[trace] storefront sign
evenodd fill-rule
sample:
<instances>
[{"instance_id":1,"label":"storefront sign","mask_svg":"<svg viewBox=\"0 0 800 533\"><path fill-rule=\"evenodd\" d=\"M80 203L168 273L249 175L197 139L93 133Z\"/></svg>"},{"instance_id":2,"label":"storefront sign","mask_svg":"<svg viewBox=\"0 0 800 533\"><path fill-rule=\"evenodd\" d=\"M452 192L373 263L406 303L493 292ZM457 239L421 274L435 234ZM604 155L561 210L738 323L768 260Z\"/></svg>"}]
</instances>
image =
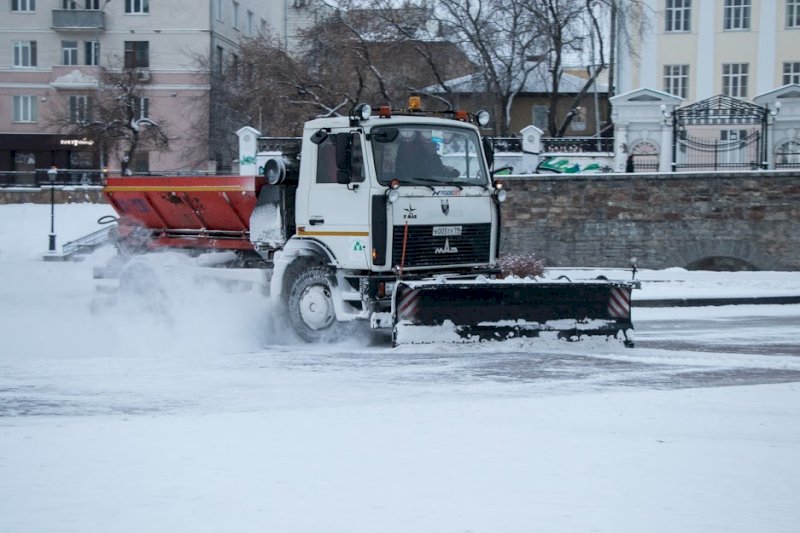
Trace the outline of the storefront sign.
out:
<instances>
[{"instance_id":1,"label":"storefront sign","mask_svg":"<svg viewBox=\"0 0 800 533\"><path fill-rule=\"evenodd\" d=\"M92 146L96 143L92 140L86 139L60 139L60 145L66 145L78 147L79 146Z\"/></svg>"}]
</instances>

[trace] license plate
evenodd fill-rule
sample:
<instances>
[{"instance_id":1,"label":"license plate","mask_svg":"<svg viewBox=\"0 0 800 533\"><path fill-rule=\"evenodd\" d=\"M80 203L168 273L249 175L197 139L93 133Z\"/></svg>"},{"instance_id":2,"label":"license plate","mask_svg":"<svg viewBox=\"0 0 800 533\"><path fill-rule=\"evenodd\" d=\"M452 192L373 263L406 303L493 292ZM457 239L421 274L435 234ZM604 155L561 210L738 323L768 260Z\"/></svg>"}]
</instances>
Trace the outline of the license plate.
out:
<instances>
[{"instance_id":1,"label":"license plate","mask_svg":"<svg viewBox=\"0 0 800 533\"><path fill-rule=\"evenodd\" d=\"M462 226L434 226L433 229L433 236L460 236L462 233Z\"/></svg>"}]
</instances>

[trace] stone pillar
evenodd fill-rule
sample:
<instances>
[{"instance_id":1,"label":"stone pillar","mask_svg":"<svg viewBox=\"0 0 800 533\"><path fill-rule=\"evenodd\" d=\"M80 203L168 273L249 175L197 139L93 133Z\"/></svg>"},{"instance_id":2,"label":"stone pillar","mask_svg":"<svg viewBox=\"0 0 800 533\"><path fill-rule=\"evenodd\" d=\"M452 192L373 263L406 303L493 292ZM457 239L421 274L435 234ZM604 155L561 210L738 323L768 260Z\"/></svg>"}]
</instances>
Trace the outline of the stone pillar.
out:
<instances>
[{"instance_id":1,"label":"stone pillar","mask_svg":"<svg viewBox=\"0 0 800 533\"><path fill-rule=\"evenodd\" d=\"M615 172L625 172L627 156L630 150L630 146L627 146L628 140L628 123L624 122L616 123L615 140L614 169Z\"/></svg>"},{"instance_id":2,"label":"stone pillar","mask_svg":"<svg viewBox=\"0 0 800 533\"><path fill-rule=\"evenodd\" d=\"M672 156L673 134L673 127L669 124L662 124L661 129L661 147L659 159L659 172L672 172Z\"/></svg>"},{"instance_id":3,"label":"stone pillar","mask_svg":"<svg viewBox=\"0 0 800 533\"><path fill-rule=\"evenodd\" d=\"M521 130L522 140L522 151L523 149L521 171L525 173L535 173L538 167L540 160L540 155L542 151L542 141L543 131L534 125L529 125Z\"/></svg>"},{"instance_id":4,"label":"stone pillar","mask_svg":"<svg viewBox=\"0 0 800 533\"><path fill-rule=\"evenodd\" d=\"M260 132L252 127L246 126L235 132L239 138L239 174L243 176L254 176L258 174L258 168L256 158L258 139Z\"/></svg>"}]
</instances>

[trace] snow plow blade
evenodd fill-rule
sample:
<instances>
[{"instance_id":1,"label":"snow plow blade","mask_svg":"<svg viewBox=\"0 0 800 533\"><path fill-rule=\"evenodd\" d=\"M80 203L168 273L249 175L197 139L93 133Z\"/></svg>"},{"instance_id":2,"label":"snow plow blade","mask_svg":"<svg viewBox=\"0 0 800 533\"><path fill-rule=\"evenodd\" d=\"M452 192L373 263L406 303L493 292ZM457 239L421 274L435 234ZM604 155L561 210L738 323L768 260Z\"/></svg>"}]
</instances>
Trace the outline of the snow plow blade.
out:
<instances>
[{"instance_id":1,"label":"snow plow blade","mask_svg":"<svg viewBox=\"0 0 800 533\"><path fill-rule=\"evenodd\" d=\"M402 281L397 284L392 299L393 345L444 342L475 342L485 340L501 340L520 337L547 337L578 341L585 336L603 336L620 340L628 347L633 347L633 325L631 321L631 284L611 281L552 282L492 280L436 281Z\"/></svg>"}]
</instances>

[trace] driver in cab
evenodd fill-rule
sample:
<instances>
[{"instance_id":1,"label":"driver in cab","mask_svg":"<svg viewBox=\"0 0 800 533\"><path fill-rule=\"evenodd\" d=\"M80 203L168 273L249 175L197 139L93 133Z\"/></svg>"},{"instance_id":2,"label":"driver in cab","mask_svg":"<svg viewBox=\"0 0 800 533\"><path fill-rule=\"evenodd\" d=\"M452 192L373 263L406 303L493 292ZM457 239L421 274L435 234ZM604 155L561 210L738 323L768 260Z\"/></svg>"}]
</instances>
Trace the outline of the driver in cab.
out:
<instances>
[{"instance_id":1,"label":"driver in cab","mask_svg":"<svg viewBox=\"0 0 800 533\"><path fill-rule=\"evenodd\" d=\"M429 131L427 136L421 131L417 131L408 139L402 138L397 151L396 166L396 172L399 179L416 179L455 178L461 174L458 170L443 164L437 152L435 143L431 139Z\"/></svg>"}]
</instances>

